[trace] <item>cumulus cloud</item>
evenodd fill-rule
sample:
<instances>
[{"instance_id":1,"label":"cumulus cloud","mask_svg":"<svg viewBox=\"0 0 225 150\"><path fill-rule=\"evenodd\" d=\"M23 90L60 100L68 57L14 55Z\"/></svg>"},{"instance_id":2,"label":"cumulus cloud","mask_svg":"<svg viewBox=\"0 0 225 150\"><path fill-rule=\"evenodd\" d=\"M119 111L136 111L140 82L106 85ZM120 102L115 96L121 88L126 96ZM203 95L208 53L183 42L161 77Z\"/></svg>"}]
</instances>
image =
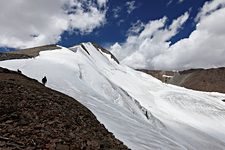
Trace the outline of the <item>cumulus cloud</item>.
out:
<instances>
[{"instance_id":1,"label":"cumulus cloud","mask_svg":"<svg viewBox=\"0 0 225 150\"><path fill-rule=\"evenodd\" d=\"M199 12L196 18L197 22L196 29L192 32L188 38L182 39L174 44L170 45L169 39L178 33L182 26L188 18L188 13L186 13L172 22L172 24L168 27L166 27L166 17L158 20L152 21L146 24L143 30L136 34L132 34L128 36L125 43L117 43L112 46L111 47L112 52L117 56L122 63L130 66L136 68L158 69L169 70L181 70L193 68L205 68L218 67L225 66L225 62L224 58L225 54L225 27L224 29L225 20L222 18L225 18L225 0L218 0L216 1L206 2Z\"/></svg>"},{"instance_id":2,"label":"cumulus cloud","mask_svg":"<svg viewBox=\"0 0 225 150\"><path fill-rule=\"evenodd\" d=\"M15 0L1 0L0 3L0 47L7 47L22 48L40 45L46 44L50 44L58 42L61 38L61 34L65 31L78 31L82 34L92 32L96 28L102 26L106 21L106 6L107 0L82 1L80 0Z\"/></svg>"},{"instance_id":3,"label":"cumulus cloud","mask_svg":"<svg viewBox=\"0 0 225 150\"><path fill-rule=\"evenodd\" d=\"M144 23L142 23L139 19L138 21L132 24L130 29L129 29L127 34L129 35L127 36L136 34L140 33L140 31L144 29L145 26Z\"/></svg>"},{"instance_id":4,"label":"cumulus cloud","mask_svg":"<svg viewBox=\"0 0 225 150\"><path fill-rule=\"evenodd\" d=\"M151 62L152 59L157 56L164 52L169 48L170 42L168 42L169 39L175 35L176 35L179 30L182 26L183 23L187 20L189 16L188 12L186 12L186 13L174 20L173 21L170 26L166 26L167 18L168 17L164 17L158 20L150 21L146 24L143 23L139 21L132 25L132 26L128 32L128 37L125 43L121 44L117 43L115 45L111 46L111 50L118 58L122 63L135 68L150 68L154 67Z\"/></svg>"},{"instance_id":5,"label":"cumulus cloud","mask_svg":"<svg viewBox=\"0 0 225 150\"><path fill-rule=\"evenodd\" d=\"M212 0L214 1L206 2L202 8L201 9L196 18L196 21L200 21L199 20L204 18L205 17L206 17L215 11L221 8L224 8L225 7L225 3L224 0Z\"/></svg>"}]
</instances>

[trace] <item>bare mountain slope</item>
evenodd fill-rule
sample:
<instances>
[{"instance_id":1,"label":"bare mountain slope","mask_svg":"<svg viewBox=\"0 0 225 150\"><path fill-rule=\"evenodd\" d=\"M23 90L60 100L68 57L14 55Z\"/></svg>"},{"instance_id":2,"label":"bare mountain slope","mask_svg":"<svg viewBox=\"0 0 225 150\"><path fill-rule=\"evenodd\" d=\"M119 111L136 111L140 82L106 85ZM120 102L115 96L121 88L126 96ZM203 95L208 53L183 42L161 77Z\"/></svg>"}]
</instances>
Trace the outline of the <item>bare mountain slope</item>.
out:
<instances>
[{"instance_id":1,"label":"bare mountain slope","mask_svg":"<svg viewBox=\"0 0 225 150\"><path fill-rule=\"evenodd\" d=\"M225 68L213 68L211 69L193 69L179 72L179 74L176 74L169 82L169 83L180 86L185 87L191 89L202 91L213 92L218 92L225 93Z\"/></svg>"},{"instance_id":2,"label":"bare mountain slope","mask_svg":"<svg viewBox=\"0 0 225 150\"><path fill-rule=\"evenodd\" d=\"M61 48L56 45L44 45L46 46L42 46L30 48L18 50L4 53L0 53L0 61L15 59L25 59L35 57L39 55L39 52L43 51L48 50L60 49Z\"/></svg>"},{"instance_id":3,"label":"bare mountain slope","mask_svg":"<svg viewBox=\"0 0 225 150\"><path fill-rule=\"evenodd\" d=\"M38 56L40 51L51 50L59 49L61 48L56 45L47 45L43 46L35 47L31 48L23 49L11 52L8 53L14 54L29 55L27 56L33 57Z\"/></svg>"},{"instance_id":4,"label":"bare mountain slope","mask_svg":"<svg viewBox=\"0 0 225 150\"><path fill-rule=\"evenodd\" d=\"M216 92L225 93L225 68L223 67L221 68L201 69L192 69L176 72L168 71L152 70L148 70L138 69L138 71L141 71L151 75L152 76L164 82L165 82L165 76L170 76L172 77L168 80L167 81L166 79L167 83L172 84L183 87L195 90L210 92Z\"/></svg>"}]
</instances>

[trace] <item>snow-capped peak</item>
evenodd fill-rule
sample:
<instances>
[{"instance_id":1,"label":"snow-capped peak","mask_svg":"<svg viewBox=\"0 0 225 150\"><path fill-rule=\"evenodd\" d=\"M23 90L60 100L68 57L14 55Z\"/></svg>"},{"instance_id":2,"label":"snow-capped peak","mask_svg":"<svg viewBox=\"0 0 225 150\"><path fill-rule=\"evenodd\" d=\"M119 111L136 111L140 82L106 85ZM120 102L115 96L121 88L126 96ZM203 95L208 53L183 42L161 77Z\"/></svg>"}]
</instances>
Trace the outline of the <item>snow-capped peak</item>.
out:
<instances>
[{"instance_id":1,"label":"snow-capped peak","mask_svg":"<svg viewBox=\"0 0 225 150\"><path fill-rule=\"evenodd\" d=\"M89 56L90 54L90 58L93 55L99 59L97 55L101 54L102 55L108 59L109 61L113 61L112 60L119 64L119 62L113 54L109 51L105 49L99 45L95 43L87 42L89 43L82 43L69 48L71 50L75 52L78 50L82 50L86 52Z\"/></svg>"}]
</instances>

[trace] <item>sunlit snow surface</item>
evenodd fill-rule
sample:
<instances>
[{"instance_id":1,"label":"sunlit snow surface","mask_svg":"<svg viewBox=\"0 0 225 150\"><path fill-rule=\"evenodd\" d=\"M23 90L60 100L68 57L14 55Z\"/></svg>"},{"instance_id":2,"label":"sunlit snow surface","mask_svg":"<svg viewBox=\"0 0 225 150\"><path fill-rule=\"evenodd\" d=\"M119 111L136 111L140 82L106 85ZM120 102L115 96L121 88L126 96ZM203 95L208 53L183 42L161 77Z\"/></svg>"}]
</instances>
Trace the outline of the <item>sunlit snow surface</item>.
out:
<instances>
[{"instance_id":1,"label":"sunlit snow surface","mask_svg":"<svg viewBox=\"0 0 225 150\"><path fill-rule=\"evenodd\" d=\"M99 121L105 125L107 129L130 148L135 150L164 149L194 149L198 150L215 149L225 149L225 104L221 100L225 99L225 94L213 93L199 92L166 84L150 76L132 69L128 67L117 64L109 55L98 50L90 43L83 44L90 54L90 55L80 46L76 46L69 49L65 48L57 50L45 51L41 52L39 56L31 59L9 60L0 62L0 66L14 70L20 69L26 75L40 81L46 75L48 80L47 86L51 88L62 92L74 98L90 109L96 116Z\"/></svg>"}]
</instances>

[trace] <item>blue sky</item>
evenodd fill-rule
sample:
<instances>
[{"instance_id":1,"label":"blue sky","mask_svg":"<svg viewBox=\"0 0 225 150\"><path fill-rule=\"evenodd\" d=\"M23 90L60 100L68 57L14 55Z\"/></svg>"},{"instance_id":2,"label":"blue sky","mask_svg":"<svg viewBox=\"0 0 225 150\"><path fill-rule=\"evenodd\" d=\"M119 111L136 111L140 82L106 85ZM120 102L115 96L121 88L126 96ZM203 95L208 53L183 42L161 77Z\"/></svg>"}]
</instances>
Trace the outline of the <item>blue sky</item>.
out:
<instances>
[{"instance_id":1,"label":"blue sky","mask_svg":"<svg viewBox=\"0 0 225 150\"><path fill-rule=\"evenodd\" d=\"M224 58L225 54L225 0L85 0L87 1L79 0L22 0L18 1L12 0L0 0L0 51L6 51L10 48L18 49L50 44L57 44L68 47L84 42L94 42L98 43L112 52L122 64L135 68L171 70L181 70L193 68L204 68L225 67L225 62Z\"/></svg>"},{"instance_id":2,"label":"blue sky","mask_svg":"<svg viewBox=\"0 0 225 150\"><path fill-rule=\"evenodd\" d=\"M133 1L125 0L109 0L107 6L108 6L107 15L106 14L107 21L103 27L97 28L91 33L83 35L79 34L72 34L65 32L62 36L62 41L59 42L59 44L68 47L78 43L83 42L93 41L98 43L101 45L106 46L113 43L118 42L124 42L126 39L126 33L131 26L131 24L137 22L135 21L140 20L146 23L150 20L155 20L163 17L164 16L168 16L168 25L174 19L178 17L186 11L190 11L190 19L184 24L182 29L179 34L172 38L170 41L175 42L184 37L188 37L190 33L194 30L195 24L194 19L199 10L207 0L184 0L183 2L179 2L179 0L136 0L134 4L135 8L131 13L127 13L127 7L126 3ZM113 11L117 8L122 9L118 13L118 18L115 18Z\"/></svg>"}]
</instances>

